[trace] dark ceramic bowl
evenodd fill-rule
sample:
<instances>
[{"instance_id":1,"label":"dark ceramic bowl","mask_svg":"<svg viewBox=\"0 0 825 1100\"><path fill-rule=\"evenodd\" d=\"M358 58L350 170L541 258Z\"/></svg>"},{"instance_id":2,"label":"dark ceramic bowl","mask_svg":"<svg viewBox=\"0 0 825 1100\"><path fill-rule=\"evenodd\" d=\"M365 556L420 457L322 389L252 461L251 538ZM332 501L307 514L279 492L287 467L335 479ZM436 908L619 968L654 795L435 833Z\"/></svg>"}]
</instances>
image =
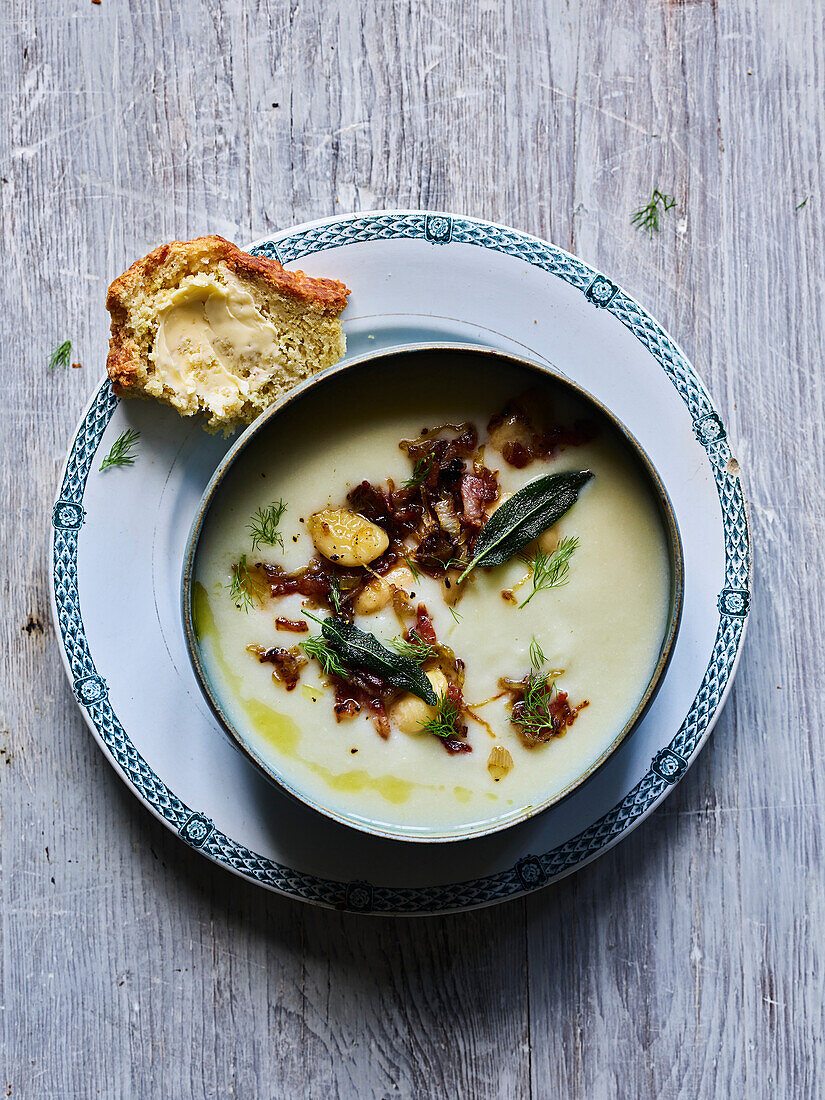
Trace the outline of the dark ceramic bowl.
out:
<instances>
[{"instance_id":1,"label":"dark ceramic bowl","mask_svg":"<svg viewBox=\"0 0 825 1100\"><path fill-rule=\"evenodd\" d=\"M673 653L682 611L684 583L682 544L672 505L662 480L641 445L603 404L565 376L547 366L497 350L466 344L438 343L379 350L340 363L298 385L247 428L230 449L212 476L199 505L187 543L182 576L182 598L183 618L189 653L201 688L219 723L241 751L277 785L305 804L339 822L371 834L401 840L432 842L453 841L490 834L522 822L559 802L593 775L637 726L656 695ZM414 371L429 359L446 353L451 362L476 358L489 367L491 361L513 366L553 382L593 408L608 421L634 455L646 478L657 505L668 548L671 581L668 619L656 667L629 720L616 733L604 753L564 789L544 801L524 808L519 814L459 828L435 830L425 835L412 835L404 831L337 812L288 782L249 744L231 720L205 666L193 619L192 589L201 534L225 477L252 442L266 433L275 432L284 411L325 390L333 401L337 385L364 385L371 374L398 379L404 371Z\"/></svg>"}]
</instances>

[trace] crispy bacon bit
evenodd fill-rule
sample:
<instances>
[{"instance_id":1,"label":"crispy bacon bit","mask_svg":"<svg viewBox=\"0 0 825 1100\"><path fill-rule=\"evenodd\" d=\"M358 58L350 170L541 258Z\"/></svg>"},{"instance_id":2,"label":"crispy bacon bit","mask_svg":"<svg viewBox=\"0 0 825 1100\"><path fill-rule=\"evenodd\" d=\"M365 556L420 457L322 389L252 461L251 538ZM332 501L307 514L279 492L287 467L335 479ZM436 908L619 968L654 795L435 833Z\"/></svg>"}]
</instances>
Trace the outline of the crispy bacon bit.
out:
<instances>
[{"instance_id":1,"label":"crispy bacon bit","mask_svg":"<svg viewBox=\"0 0 825 1100\"><path fill-rule=\"evenodd\" d=\"M414 554L414 561L421 571L436 579L443 577L447 570L448 563L455 557L457 548L455 544L450 537L442 528L439 527L424 536Z\"/></svg>"},{"instance_id":2,"label":"crispy bacon bit","mask_svg":"<svg viewBox=\"0 0 825 1100\"><path fill-rule=\"evenodd\" d=\"M347 494L347 505L386 531L390 541L387 550L367 568L348 568L317 555L304 568L291 572L266 562L254 567L265 577L274 598L298 593L310 605L352 621L354 602L364 587L405 561L416 576L415 567L442 583L442 598L452 607L465 589L456 581L488 516L489 506L500 498L497 472L485 466L485 447L478 447L478 432L471 422L424 428L419 438L399 442L413 465L412 478L398 488L390 478L382 486L363 481ZM510 403L488 425L491 442L509 464L520 468L537 458L550 456L563 447L586 443L596 435L596 425L581 421L565 428L548 422L546 402L526 396ZM435 649L425 668L439 668L448 680L450 697L458 709L454 735L441 740L447 752L470 752L464 720L468 715L483 723L463 701L464 665L447 646L439 643L426 607L419 603L412 623L415 595L395 588L391 603L405 627L404 636L409 641L417 638ZM335 712L338 722L366 711L383 738L390 737L388 710L399 691L363 670L351 670L344 676L328 676L335 688ZM273 676L293 690L305 661L299 649L249 647L262 660L274 664ZM563 692L548 701L551 717L546 736L531 737L530 745L564 733L584 705L572 708ZM508 682L514 721L518 729L518 704L523 703L525 682ZM279 630L305 634L309 624L279 615L274 622ZM518 602L514 592L502 591L502 599Z\"/></svg>"},{"instance_id":3,"label":"crispy bacon bit","mask_svg":"<svg viewBox=\"0 0 825 1100\"><path fill-rule=\"evenodd\" d=\"M555 693L549 704L550 724L546 729L546 735L542 730L542 736L531 738L531 741L541 743L548 741L553 737L562 736L575 721L580 711L589 705L589 700L584 700L574 708L570 705L567 692L560 691ZM518 723L517 704L513 708L513 720Z\"/></svg>"},{"instance_id":4,"label":"crispy bacon bit","mask_svg":"<svg viewBox=\"0 0 825 1100\"><path fill-rule=\"evenodd\" d=\"M416 472L415 484L397 489L390 480L388 489L364 481L348 494L349 505L388 532L391 542L385 554L371 565L374 572L383 575L410 552L405 541L412 535L418 542L412 556L420 569L437 580L443 577L449 561L462 559L462 552L486 520L485 505L498 497L497 475L483 465L475 427L468 423L425 429L419 439L402 441L399 446L408 453ZM467 470L465 458L474 460L472 473Z\"/></svg>"},{"instance_id":5,"label":"crispy bacon bit","mask_svg":"<svg viewBox=\"0 0 825 1100\"><path fill-rule=\"evenodd\" d=\"M547 706L549 720L546 725L537 730L532 722L528 730L519 720L525 712L525 693L532 677L528 676L519 681L504 679L499 680L500 687L511 696L511 720L517 729L526 747L533 747L545 743L555 737L563 736L566 731L575 721L580 711L589 705L589 700L584 700L576 706L571 706L567 692L555 691L553 683L545 682L542 692L544 702Z\"/></svg>"},{"instance_id":6,"label":"crispy bacon bit","mask_svg":"<svg viewBox=\"0 0 825 1100\"><path fill-rule=\"evenodd\" d=\"M502 448L502 454L505 460L511 465L518 469L523 469L532 461L533 455L531 449L524 447L519 441L506 441Z\"/></svg>"},{"instance_id":7,"label":"crispy bacon bit","mask_svg":"<svg viewBox=\"0 0 825 1100\"><path fill-rule=\"evenodd\" d=\"M460 485L463 508L463 519L469 525L475 527L481 527L485 521L486 515L486 505L495 501L500 496L496 476L488 469L480 467L480 474L463 474Z\"/></svg>"},{"instance_id":8,"label":"crispy bacon bit","mask_svg":"<svg viewBox=\"0 0 825 1100\"><path fill-rule=\"evenodd\" d=\"M279 566L263 562L260 568L264 571L273 598L296 593L302 595L315 606L336 610L331 595L335 581L344 596L354 593L366 581L363 569L351 569L334 564L317 555L304 568L291 573L285 571ZM352 614L345 600L340 612L342 617L349 618Z\"/></svg>"},{"instance_id":9,"label":"crispy bacon bit","mask_svg":"<svg viewBox=\"0 0 825 1100\"><path fill-rule=\"evenodd\" d=\"M465 740L469 728L459 719L455 727L455 735L451 737L442 739L442 743L448 753L453 754L472 752L472 746ZM465 706L461 690L457 684L450 682L447 691L447 699L454 704L459 715L464 716Z\"/></svg>"},{"instance_id":10,"label":"crispy bacon bit","mask_svg":"<svg viewBox=\"0 0 825 1100\"><path fill-rule=\"evenodd\" d=\"M259 646L248 646L249 651L255 653L261 663L270 663L274 665L273 674L273 679L284 684L287 691L293 691L300 679L301 670L308 664L307 660L296 647L285 649L280 647L266 648Z\"/></svg>"},{"instance_id":11,"label":"crispy bacon bit","mask_svg":"<svg viewBox=\"0 0 825 1100\"><path fill-rule=\"evenodd\" d=\"M387 704L397 694L397 690L386 683L378 677L364 670L351 669L345 678L335 675L329 676L335 688L335 699L334 710L338 722L354 716L366 707L380 736L384 739L388 739L390 735L390 725L387 713Z\"/></svg>"},{"instance_id":12,"label":"crispy bacon bit","mask_svg":"<svg viewBox=\"0 0 825 1100\"><path fill-rule=\"evenodd\" d=\"M457 737L440 738L442 744L448 753L452 755L472 752L472 747L466 740L462 740Z\"/></svg>"},{"instance_id":13,"label":"crispy bacon bit","mask_svg":"<svg viewBox=\"0 0 825 1100\"><path fill-rule=\"evenodd\" d=\"M477 449L478 435L475 427L470 421L459 424L446 424L431 428L424 428L420 437L414 440L402 440L399 445L402 450L406 451L413 463L421 459L428 460L429 466L427 481L436 480L439 472L449 467L453 460L467 458Z\"/></svg>"},{"instance_id":14,"label":"crispy bacon bit","mask_svg":"<svg viewBox=\"0 0 825 1100\"><path fill-rule=\"evenodd\" d=\"M416 610L416 618L415 633L423 642L434 645L437 644L437 638L433 624L425 605L423 603L419 603Z\"/></svg>"},{"instance_id":15,"label":"crispy bacon bit","mask_svg":"<svg viewBox=\"0 0 825 1100\"><path fill-rule=\"evenodd\" d=\"M337 722L353 716L360 712L361 705L354 696L348 685L341 681L335 684L335 697L334 710Z\"/></svg>"},{"instance_id":16,"label":"crispy bacon bit","mask_svg":"<svg viewBox=\"0 0 825 1100\"><path fill-rule=\"evenodd\" d=\"M565 447L582 445L591 441L598 434L597 424L588 420L577 420L570 426L562 426L556 423L539 426L527 406L539 407L542 399L536 394L526 394L522 398L508 403L500 413L492 417L487 426L491 443L511 466L521 469L537 458L547 458L557 453Z\"/></svg>"},{"instance_id":17,"label":"crispy bacon bit","mask_svg":"<svg viewBox=\"0 0 825 1100\"><path fill-rule=\"evenodd\" d=\"M308 632L309 628L308 623L304 620L299 621L290 619L279 615L275 620L276 629L296 633L303 633Z\"/></svg>"},{"instance_id":18,"label":"crispy bacon bit","mask_svg":"<svg viewBox=\"0 0 825 1100\"><path fill-rule=\"evenodd\" d=\"M465 464L459 457L453 457L450 461L441 466L436 468L437 472L435 478L437 485L442 488L451 487L454 483L460 479L462 473L465 468Z\"/></svg>"},{"instance_id":19,"label":"crispy bacon bit","mask_svg":"<svg viewBox=\"0 0 825 1100\"><path fill-rule=\"evenodd\" d=\"M387 532L391 542L400 542L417 528L422 518L422 506L415 490L402 488L396 489L392 486L387 492L367 481L363 482L348 493L347 499L352 508Z\"/></svg>"}]
</instances>

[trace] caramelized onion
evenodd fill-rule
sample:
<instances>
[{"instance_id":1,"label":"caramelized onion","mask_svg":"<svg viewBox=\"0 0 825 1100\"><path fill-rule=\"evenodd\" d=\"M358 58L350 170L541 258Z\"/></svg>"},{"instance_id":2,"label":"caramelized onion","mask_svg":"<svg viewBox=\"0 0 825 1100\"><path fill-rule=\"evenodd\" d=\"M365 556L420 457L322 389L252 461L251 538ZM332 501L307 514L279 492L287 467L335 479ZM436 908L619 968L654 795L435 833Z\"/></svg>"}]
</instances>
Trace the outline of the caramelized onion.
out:
<instances>
[{"instance_id":1,"label":"caramelized onion","mask_svg":"<svg viewBox=\"0 0 825 1100\"><path fill-rule=\"evenodd\" d=\"M287 691L293 691L300 678L301 670L307 665L308 661L297 647L292 647L288 649L277 647L268 648L257 645L251 645L246 648L256 655L261 663L273 663L273 679L284 684Z\"/></svg>"},{"instance_id":2,"label":"caramelized onion","mask_svg":"<svg viewBox=\"0 0 825 1100\"><path fill-rule=\"evenodd\" d=\"M598 433L597 424L588 420L577 420L570 427L554 423L544 423L538 410L544 407L540 394L528 393L517 400L509 402L500 413L492 417L488 424L488 431L491 445L499 451L507 463L517 468L523 468L535 459L551 457L567 446L578 446L590 442Z\"/></svg>"}]
</instances>

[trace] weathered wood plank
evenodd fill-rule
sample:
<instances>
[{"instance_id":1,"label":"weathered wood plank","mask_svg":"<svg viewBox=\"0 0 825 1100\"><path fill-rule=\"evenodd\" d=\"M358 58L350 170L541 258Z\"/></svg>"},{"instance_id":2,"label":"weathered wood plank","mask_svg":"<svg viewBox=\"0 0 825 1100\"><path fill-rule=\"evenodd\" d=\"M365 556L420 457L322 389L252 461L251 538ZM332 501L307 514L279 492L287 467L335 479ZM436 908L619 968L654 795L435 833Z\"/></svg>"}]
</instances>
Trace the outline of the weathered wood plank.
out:
<instances>
[{"instance_id":1,"label":"weathered wood plank","mask_svg":"<svg viewBox=\"0 0 825 1100\"><path fill-rule=\"evenodd\" d=\"M659 813L615 852L558 890L562 918L552 936L531 935L531 1019L543 1019L573 1002L576 1013L565 1017L562 1043L550 1038L543 1057L533 1031L533 1079L579 1095L721 1096L738 1086L747 1095L814 1095L821 1072L822 989L809 932L823 924L823 891L812 883L821 867L821 776L809 739L821 723L822 694L809 685L821 681L821 660L804 641L822 620L822 585L801 587L800 563L781 546L806 546L804 574L821 567L822 492L812 471L823 467L821 416L808 426L804 410L823 408L822 372L817 363L822 324L821 301L805 297L810 264L823 248L817 204L795 211L798 201L821 192L821 116L808 75L821 61L821 21L800 9L751 18L735 5L661 5L640 20L637 5L613 6L617 33L626 37L615 69L603 72L604 38L592 24L578 82L579 98L594 100L605 83L612 93L611 113L659 136L625 144L626 124L599 113L596 168L583 168L600 209L608 208L599 231L653 185L672 192L680 204L679 216L651 246L625 231L598 233L599 263L622 279L678 335L720 402L747 473L756 546L756 607L735 697L695 770ZM529 902L529 931L545 914L545 900ZM617 179L604 180L599 162L622 164ZM566 978L561 994L544 976L561 970ZM580 232L578 250L590 254Z\"/></svg>"}]
</instances>

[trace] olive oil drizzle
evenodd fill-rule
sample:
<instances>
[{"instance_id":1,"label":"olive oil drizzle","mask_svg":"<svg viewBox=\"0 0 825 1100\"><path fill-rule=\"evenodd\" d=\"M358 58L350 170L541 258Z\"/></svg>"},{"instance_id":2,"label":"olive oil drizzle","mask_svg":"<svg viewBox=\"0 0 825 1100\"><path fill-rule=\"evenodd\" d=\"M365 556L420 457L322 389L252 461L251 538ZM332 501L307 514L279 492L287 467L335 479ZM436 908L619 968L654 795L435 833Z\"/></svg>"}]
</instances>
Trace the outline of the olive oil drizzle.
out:
<instances>
[{"instance_id":1,"label":"olive oil drizzle","mask_svg":"<svg viewBox=\"0 0 825 1100\"><path fill-rule=\"evenodd\" d=\"M300 753L301 732L294 720L280 713L257 698L244 698L241 677L232 671L220 645L217 627L207 591L197 580L193 585L192 605L195 636L199 643L208 645L214 663L255 733L283 756L293 759L320 777L332 790L348 793L352 792L373 791L386 801L397 805L407 801L416 789L435 791L444 790L441 786L420 783L391 774L375 776L363 769L351 770L339 773L324 765L307 758Z\"/></svg>"}]
</instances>

